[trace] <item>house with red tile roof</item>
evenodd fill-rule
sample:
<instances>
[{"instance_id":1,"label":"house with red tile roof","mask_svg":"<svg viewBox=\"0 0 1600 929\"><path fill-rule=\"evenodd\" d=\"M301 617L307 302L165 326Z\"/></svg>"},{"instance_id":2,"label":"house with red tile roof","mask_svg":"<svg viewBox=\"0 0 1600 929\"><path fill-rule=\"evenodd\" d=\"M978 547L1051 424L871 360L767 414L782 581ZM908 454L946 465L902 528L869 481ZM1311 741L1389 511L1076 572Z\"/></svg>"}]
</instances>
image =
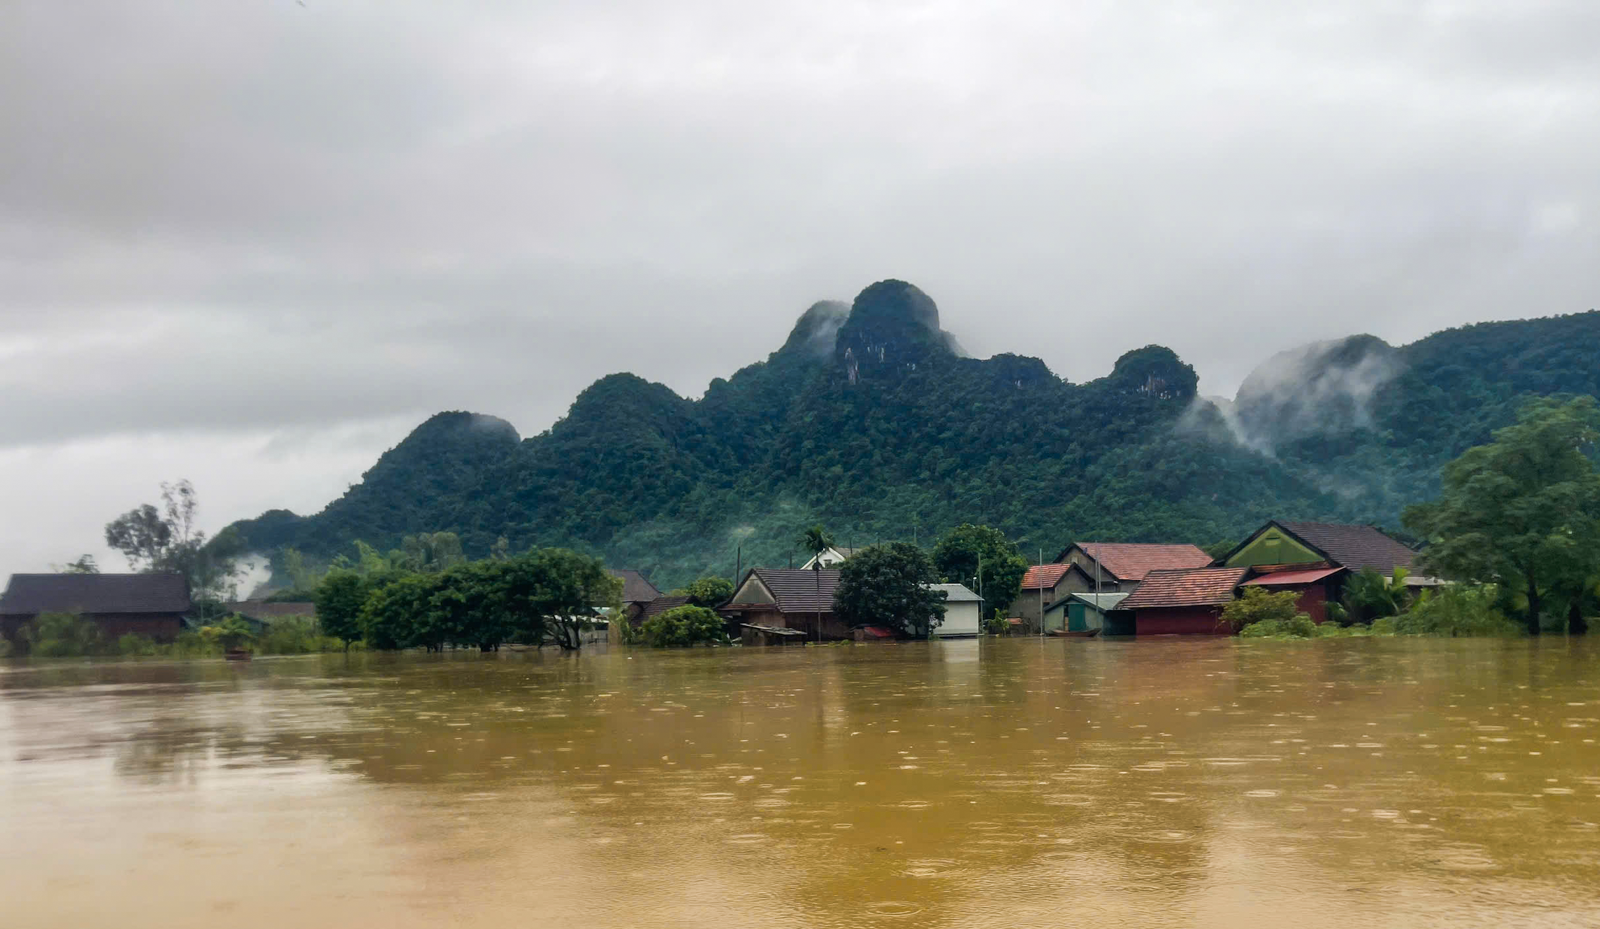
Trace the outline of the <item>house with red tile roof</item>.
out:
<instances>
[{"instance_id":1,"label":"house with red tile roof","mask_svg":"<svg viewBox=\"0 0 1600 929\"><path fill-rule=\"evenodd\" d=\"M1088 591L1110 592L1133 592L1151 571L1199 568L1211 565L1212 558L1194 544L1179 544L1076 542L1062 551L1055 562L1076 564L1091 581Z\"/></svg>"},{"instance_id":2,"label":"house with red tile roof","mask_svg":"<svg viewBox=\"0 0 1600 929\"><path fill-rule=\"evenodd\" d=\"M1092 592L1094 579L1083 570L1081 566L1071 563L1035 565L1028 569L1023 578L1019 595L1011 606L1013 616L1023 619L1028 628L1037 631L1041 616L1048 614L1050 607L1059 604L1073 593Z\"/></svg>"},{"instance_id":3,"label":"house with red tile roof","mask_svg":"<svg viewBox=\"0 0 1600 929\"><path fill-rule=\"evenodd\" d=\"M1173 569L1156 569L1149 571L1134 592L1118 605L1118 609L1133 612L1136 636L1182 634L1227 635L1234 631L1222 621L1222 608L1236 598L1238 590L1252 571L1248 567L1200 567Z\"/></svg>"}]
</instances>

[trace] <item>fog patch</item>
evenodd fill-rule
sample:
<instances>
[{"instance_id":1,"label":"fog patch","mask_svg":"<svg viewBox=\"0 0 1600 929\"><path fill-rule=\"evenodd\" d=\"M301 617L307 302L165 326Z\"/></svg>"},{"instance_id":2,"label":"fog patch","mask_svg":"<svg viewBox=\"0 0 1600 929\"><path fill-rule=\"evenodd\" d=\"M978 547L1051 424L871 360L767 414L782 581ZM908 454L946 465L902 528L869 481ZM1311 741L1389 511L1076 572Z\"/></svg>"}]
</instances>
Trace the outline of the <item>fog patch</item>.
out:
<instances>
[{"instance_id":1,"label":"fog patch","mask_svg":"<svg viewBox=\"0 0 1600 929\"><path fill-rule=\"evenodd\" d=\"M1233 402L1222 398L1196 399L1180 420L1180 428L1219 438L1225 436L1242 446L1269 455L1285 444L1316 435L1339 435L1373 426L1372 404L1379 390L1402 372L1404 364L1397 350L1375 337L1364 335L1339 340L1314 343L1274 355L1255 369L1243 382Z\"/></svg>"}]
</instances>

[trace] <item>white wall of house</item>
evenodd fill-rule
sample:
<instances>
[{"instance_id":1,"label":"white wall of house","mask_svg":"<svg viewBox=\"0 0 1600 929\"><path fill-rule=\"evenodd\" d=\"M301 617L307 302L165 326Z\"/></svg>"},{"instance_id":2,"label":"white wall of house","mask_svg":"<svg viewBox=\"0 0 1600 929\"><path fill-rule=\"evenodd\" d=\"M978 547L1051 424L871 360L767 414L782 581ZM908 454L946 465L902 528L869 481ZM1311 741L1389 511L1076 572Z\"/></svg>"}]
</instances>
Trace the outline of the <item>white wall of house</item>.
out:
<instances>
[{"instance_id":1,"label":"white wall of house","mask_svg":"<svg viewBox=\"0 0 1600 929\"><path fill-rule=\"evenodd\" d=\"M810 569L819 561L823 567L834 567L847 560L847 555L835 547L830 547L805 562L800 568L805 569Z\"/></svg>"},{"instance_id":2,"label":"white wall of house","mask_svg":"<svg viewBox=\"0 0 1600 929\"><path fill-rule=\"evenodd\" d=\"M972 591L960 584L936 584L933 589L945 591L947 598L945 605L946 611L941 625L932 630L932 636L939 637L976 636L980 631L980 621L981 601Z\"/></svg>"}]
</instances>

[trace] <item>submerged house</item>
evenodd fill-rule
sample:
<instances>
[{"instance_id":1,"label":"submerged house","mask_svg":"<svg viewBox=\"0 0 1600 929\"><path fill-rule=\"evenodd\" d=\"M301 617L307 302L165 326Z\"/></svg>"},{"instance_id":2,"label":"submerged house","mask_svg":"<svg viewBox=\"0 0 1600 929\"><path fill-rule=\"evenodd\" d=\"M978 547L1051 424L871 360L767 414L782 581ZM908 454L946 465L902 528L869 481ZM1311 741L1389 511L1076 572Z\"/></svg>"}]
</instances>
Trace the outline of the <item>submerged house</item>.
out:
<instances>
[{"instance_id":1,"label":"submerged house","mask_svg":"<svg viewBox=\"0 0 1600 929\"><path fill-rule=\"evenodd\" d=\"M851 639L851 632L835 615L833 601L840 575L838 569L822 568L775 569L769 568L752 568L727 602L717 610L733 624L771 629L799 630L811 641Z\"/></svg>"},{"instance_id":2,"label":"submerged house","mask_svg":"<svg viewBox=\"0 0 1600 929\"><path fill-rule=\"evenodd\" d=\"M1029 567L1023 578L1019 594L1011 608L1012 615L1022 619L1030 628L1038 629L1041 616L1053 605L1063 605L1070 593L1093 591L1093 577L1088 575L1080 565L1072 563L1055 563Z\"/></svg>"},{"instance_id":3,"label":"submerged house","mask_svg":"<svg viewBox=\"0 0 1600 929\"><path fill-rule=\"evenodd\" d=\"M1082 580L1073 574L1075 582L1085 584L1079 592L1130 593L1153 571L1198 568L1210 565L1213 559L1194 544L1178 544L1075 542L1061 552L1056 561L1077 566L1082 572Z\"/></svg>"},{"instance_id":4,"label":"submerged house","mask_svg":"<svg viewBox=\"0 0 1600 929\"><path fill-rule=\"evenodd\" d=\"M606 573L623 581L622 602L622 614L625 619L636 624L642 620L642 614L649 604L663 594L639 571L632 569L608 569Z\"/></svg>"},{"instance_id":5,"label":"submerged house","mask_svg":"<svg viewBox=\"0 0 1600 929\"><path fill-rule=\"evenodd\" d=\"M1326 619L1326 603L1341 600L1345 583L1353 573L1370 569L1389 579L1400 569L1413 570L1416 564L1416 552L1373 526L1302 522L1269 521L1216 563L1222 566L1251 568L1252 576L1245 586L1261 586L1272 591L1293 590L1300 593L1300 609L1319 623ZM1410 586L1432 586L1438 581L1417 575L1407 579Z\"/></svg>"},{"instance_id":6,"label":"submerged house","mask_svg":"<svg viewBox=\"0 0 1600 929\"><path fill-rule=\"evenodd\" d=\"M940 638L970 637L979 635L981 630L981 597L960 583L942 583L931 585L934 590L943 591L946 595L944 616L941 624L932 630L931 637Z\"/></svg>"},{"instance_id":7,"label":"submerged house","mask_svg":"<svg viewBox=\"0 0 1600 929\"><path fill-rule=\"evenodd\" d=\"M1226 635L1233 631L1221 621L1222 608L1236 597L1237 590L1251 572L1249 567L1205 567L1201 568L1155 570L1148 573L1135 591L1117 605L1132 614L1135 634L1140 636L1182 634Z\"/></svg>"},{"instance_id":8,"label":"submerged house","mask_svg":"<svg viewBox=\"0 0 1600 929\"><path fill-rule=\"evenodd\" d=\"M42 613L70 613L97 624L104 639L114 640L128 634L142 635L158 642L171 642L177 637L192 606L187 579L181 574L13 574L4 593L0 595L0 635L16 642L22 628Z\"/></svg>"},{"instance_id":9,"label":"submerged house","mask_svg":"<svg viewBox=\"0 0 1600 929\"><path fill-rule=\"evenodd\" d=\"M1081 632L1097 629L1108 635L1134 635L1133 615L1121 607L1122 602L1129 597L1129 593L1093 593L1073 592L1046 607L1045 616L1045 631Z\"/></svg>"}]
</instances>

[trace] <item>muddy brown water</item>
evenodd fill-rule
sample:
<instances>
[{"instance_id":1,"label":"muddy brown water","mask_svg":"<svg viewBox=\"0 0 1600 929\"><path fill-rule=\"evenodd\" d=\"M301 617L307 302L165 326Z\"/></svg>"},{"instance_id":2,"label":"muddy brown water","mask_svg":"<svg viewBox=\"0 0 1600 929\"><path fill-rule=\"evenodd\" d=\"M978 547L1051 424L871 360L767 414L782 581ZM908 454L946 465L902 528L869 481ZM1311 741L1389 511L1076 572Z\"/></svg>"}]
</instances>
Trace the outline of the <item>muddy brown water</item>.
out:
<instances>
[{"instance_id":1,"label":"muddy brown water","mask_svg":"<svg viewBox=\"0 0 1600 929\"><path fill-rule=\"evenodd\" d=\"M1018 640L803 649L420 656L323 656L230 663L0 663L0 925L8 927L857 927L1239 927L1600 926L1600 642L1356 641L1311 642Z\"/></svg>"}]
</instances>

